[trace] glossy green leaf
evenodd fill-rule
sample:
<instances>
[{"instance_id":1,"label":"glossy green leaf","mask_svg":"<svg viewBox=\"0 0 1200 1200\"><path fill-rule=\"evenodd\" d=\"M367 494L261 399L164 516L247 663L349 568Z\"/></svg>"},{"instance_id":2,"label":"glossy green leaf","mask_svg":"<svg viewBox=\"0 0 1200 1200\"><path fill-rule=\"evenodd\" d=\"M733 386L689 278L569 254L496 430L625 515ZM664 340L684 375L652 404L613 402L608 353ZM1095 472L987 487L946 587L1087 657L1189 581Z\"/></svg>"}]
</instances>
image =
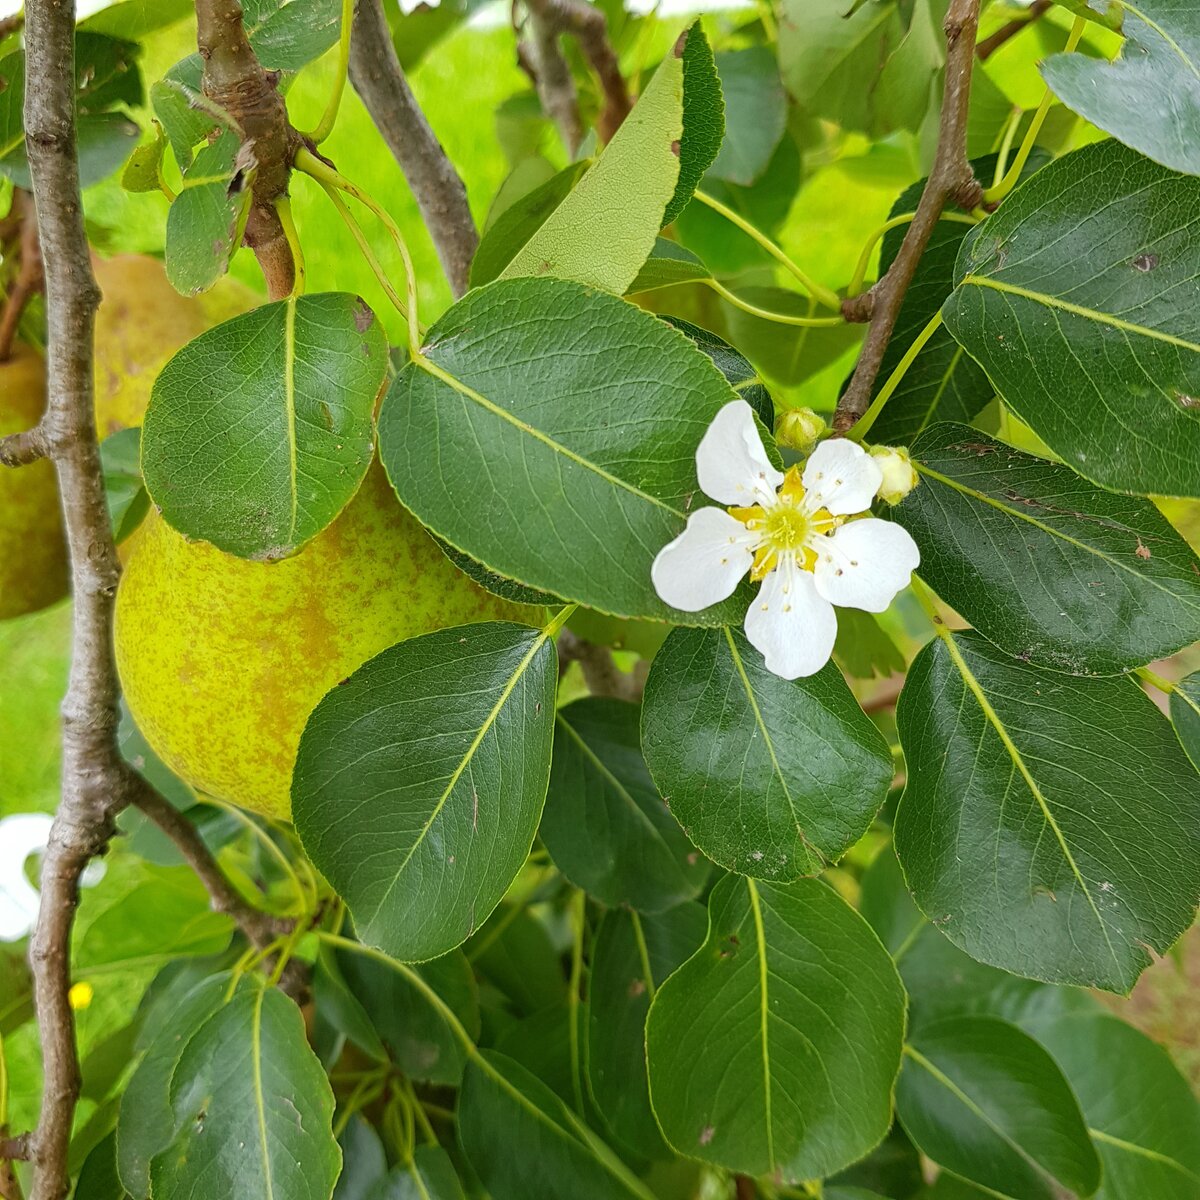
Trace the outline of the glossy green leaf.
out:
<instances>
[{"instance_id":1,"label":"glossy green leaf","mask_svg":"<svg viewBox=\"0 0 1200 1200\"><path fill-rule=\"evenodd\" d=\"M527 587L493 571L435 536L434 540L449 560L464 573L486 590L514 603L535 606L556 605L562 603L559 597Z\"/></svg>"},{"instance_id":2,"label":"glossy green leaf","mask_svg":"<svg viewBox=\"0 0 1200 1200\"><path fill-rule=\"evenodd\" d=\"M861 610L845 608L838 612L838 629L833 653L836 662L849 675L858 679L872 679L877 675L886 677L905 669L905 659L899 648L874 615Z\"/></svg>"},{"instance_id":3,"label":"glossy green leaf","mask_svg":"<svg viewBox=\"0 0 1200 1200\"><path fill-rule=\"evenodd\" d=\"M702 945L706 930L705 910L699 903L687 903L655 916L642 917L627 911L613 910L606 913L596 934L590 958L587 1079L591 1094L605 1122L619 1144L646 1158L664 1158L670 1153L661 1136L650 1103L646 1070L645 1030L647 1014L657 987Z\"/></svg>"},{"instance_id":4,"label":"glossy green leaf","mask_svg":"<svg viewBox=\"0 0 1200 1200\"><path fill-rule=\"evenodd\" d=\"M407 977L372 958L347 951L337 951L337 961L342 977L376 1030L392 1061L411 1079L443 1085L456 1085L461 1077L466 1056L454 1033ZM459 950L415 967L427 984L437 992L472 1036L478 1037L480 1019L477 987L467 960Z\"/></svg>"},{"instance_id":5,"label":"glossy green leaf","mask_svg":"<svg viewBox=\"0 0 1200 1200\"><path fill-rule=\"evenodd\" d=\"M190 1039L225 1002L231 979L227 973L221 973L198 983L186 976L176 982L167 994L174 1003L160 1007L164 1022L152 1029L153 1037L123 1093L116 1134L116 1162L121 1181L130 1194L140 1200L150 1196L150 1161L169 1146L175 1134L175 1123L170 1100L171 1080Z\"/></svg>"},{"instance_id":6,"label":"glossy green leaf","mask_svg":"<svg viewBox=\"0 0 1200 1200\"><path fill-rule=\"evenodd\" d=\"M532 1015L562 1006L568 990L560 953L545 924L527 909L502 903L465 947L468 959L487 983L504 995L515 1011L524 1015Z\"/></svg>"},{"instance_id":7,"label":"glossy green leaf","mask_svg":"<svg viewBox=\"0 0 1200 1200\"><path fill-rule=\"evenodd\" d=\"M1176 0L1138 0L1137 4L1120 3L1118 7L1124 41L1119 58L1111 62L1077 53L1054 55L1041 64L1042 74L1059 99L1075 112L1135 150L1173 170L1200 176L1200 15L1194 7Z\"/></svg>"},{"instance_id":8,"label":"glossy green leaf","mask_svg":"<svg viewBox=\"0 0 1200 1200\"><path fill-rule=\"evenodd\" d=\"M659 68L660 72L671 65L672 59L682 53L683 92L682 135L677 147L671 147L680 161L674 191L659 222L660 227L670 224L688 203L703 177L718 156L725 132L724 101L713 54L698 19L680 38L673 51Z\"/></svg>"},{"instance_id":9,"label":"glossy green leaf","mask_svg":"<svg viewBox=\"0 0 1200 1200\"><path fill-rule=\"evenodd\" d=\"M749 403L765 428L772 431L775 421L775 408L773 399L750 363L742 353L716 334L677 317L666 316L661 318L673 328L682 333L712 361L738 395Z\"/></svg>"},{"instance_id":10,"label":"glossy green leaf","mask_svg":"<svg viewBox=\"0 0 1200 1200\"><path fill-rule=\"evenodd\" d=\"M373 1200L377 1188L385 1182L388 1172L386 1152L378 1132L360 1116L356 1114L351 1116L337 1139L342 1153L343 1167L332 1196L332 1200Z\"/></svg>"},{"instance_id":11,"label":"glossy green leaf","mask_svg":"<svg viewBox=\"0 0 1200 1200\"><path fill-rule=\"evenodd\" d=\"M863 835L886 797L894 768L887 743L859 706L836 667L829 664L813 677L787 681L768 671L741 633L728 628L717 630L673 630L656 657L647 682L643 716L643 750L655 782L688 835L704 853L725 868L770 881L816 874L838 858Z\"/></svg>"},{"instance_id":12,"label":"glossy green leaf","mask_svg":"<svg viewBox=\"0 0 1200 1200\"><path fill-rule=\"evenodd\" d=\"M497 278L567 197L590 166L590 160L583 159L570 164L508 207L485 232L473 257L470 270L470 282L473 287L479 287Z\"/></svg>"},{"instance_id":13,"label":"glossy green leaf","mask_svg":"<svg viewBox=\"0 0 1200 1200\"><path fill-rule=\"evenodd\" d=\"M1156 954L1164 953L1191 921L1200 887L1200 779L1161 713L1130 678L1079 679L1009 659L975 632L940 636L915 659L898 705L897 718L909 776L895 824L895 845L909 885L920 907L949 939L979 960L1018 974L1053 982L1088 984L1125 993Z\"/></svg>"},{"instance_id":14,"label":"glossy green leaf","mask_svg":"<svg viewBox=\"0 0 1200 1200\"><path fill-rule=\"evenodd\" d=\"M448 629L404 641L370 660L317 705L301 738L292 787L293 819L308 854L350 908L360 938L404 961L435 958L463 942L492 913L528 853L545 798L550 762L556 659L550 631L494 622Z\"/></svg>"},{"instance_id":15,"label":"glossy green leaf","mask_svg":"<svg viewBox=\"0 0 1200 1200\"><path fill-rule=\"evenodd\" d=\"M690 251L676 243L660 237L656 241L652 252L625 293L631 295L701 279L711 278L711 274L699 258Z\"/></svg>"},{"instance_id":16,"label":"glossy green leaf","mask_svg":"<svg viewBox=\"0 0 1200 1200\"><path fill-rule=\"evenodd\" d=\"M784 133L787 117L786 97L774 56L768 48L760 45L716 54L716 66L725 103L725 135L718 154L710 169L712 176L743 186L750 186L764 171Z\"/></svg>"},{"instance_id":17,"label":"glossy green leaf","mask_svg":"<svg viewBox=\"0 0 1200 1200\"><path fill-rule=\"evenodd\" d=\"M850 130L894 129L886 113L877 112L875 94L879 77L890 52L899 44L905 32L899 6L886 0L869 0L853 8L844 0L785 0L781 8L779 28L779 64L785 85L795 101L808 113L834 121Z\"/></svg>"},{"instance_id":18,"label":"glossy green leaf","mask_svg":"<svg viewBox=\"0 0 1200 1200\"><path fill-rule=\"evenodd\" d=\"M341 1155L331 1129L334 1100L327 1077L305 1040L304 1023L298 1007L280 991L261 982L246 988L215 1012L192 1037L180 1057L170 1083L170 1104L177 1133L169 1147L150 1160L151 1193L187 1200L207 1200L214 1195L284 1197L294 1200L327 1200L341 1167Z\"/></svg>"},{"instance_id":19,"label":"glossy green leaf","mask_svg":"<svg viewBox=\"0 0 1200 1200\"><path fill-rule=\"evenodd\" d=\"M1180 681L1175 691L1171 693L1169 704L1170 716L1180 740L1193 763L1200 771L1200 671Z\"/></svg>"},{"instance_id":20,"label":"glossy green leaf","mask_svg":"<svg viewBox=\"0 0 1200 1200\"><path fill-rule=\"evenodd\" d=\"M897 1112L907 1132L924 1154L956 1174L1016 1200L1054 1200L1063 1195L1090 1196L1099 1186L1101 1168L1077 1103L1065 1078L1049 1054L1033 1039L1013 1025L990 1017L970 1016L949 1019L924 1028L905 1049L905 1060L896 1091Z\"/></svg>"},{"instance_id":21,"label":"glossy green leaf","mask_svg":"<svg viewBox=\"0 0 1200 1200\"><path fill-rule=\"evenodd\" d=\"M389 1054L361 1000L353 992L342 971L334 951L328 946L322 946L312 969L312 990L318 1020L323 1021L371 1057L380 1060L388 1059Z\"/></svg>"},{"instance_id":22,"label":"glossy green leaf","mask_svg":"<svg viewBox=\"0 0 1200 1200\"><path fill-rule=\"evenodd\" d=\"M908 1019L910 1034L948 1017L983 1015L1004 1019L1030 1032L1029 1022L1072 1012L1096 1010L1099 1002L1086 990L1056 986L1022 978L974 960L947 939L918 909L906 887L901 869L892 848L882 850L862 877L860 909L891 953L909 996Z\"/></svg>"},{"instance_id":23,"label":"glossy green leaf","mask_svg":"<svg viewBox=\"0 0 1200 1200\"><path fill-rule=\"evenodd\" d=\"M999 648L1022 660L1079 675L1119 673L1168 655L1200 638L1200 561L1151 501L1097 489L1067 468L1021 452L963 425L940 423L928 428L911 447L921 482L891 514L922 547L922 578Z\"/></svg>"},{"instance_id":24,"label":"glossy green leaf","mask_svg":"<svg viewBox=\"0 0 1200 1200\"><path fill-rule=\"evenodd\" d=\"M88 1155L82 1167L71 1200L128 1200L129 1194L122 1185L116 1169L115 1132L107 1135Z\"/></svg>"},{"instance_id":25,"label":"glossy green leaf","mask_svg":"<svg viewBox=\"0 0 1200 1200\"><path fill-rule=\"evenodd\" d=\"M650 778L639 744L639 706L619 700L591 696L558 710L550 785L539 834L556 865L570 881L607 907L628 906L643 912L660 912L696 897L708 877L709 865L685 837Z\"/></svg>"},{"instance_id":26,"label":"glossy green leaf","mask_svg":"<svg viewBox=\"0 0 1200 1200\"><path fill-rule=\"evenodd\" d=\"M683 46L678 44L652 77L635 106L593 165L506 266L499 278L549 275L577 281L621 296L649 256L680 177L679 141L683 135L684 83Z\"/></svg>"},{"instance_id":27,"label":"glossy green leaf","mask_svg":"<svg viewBox=\"0 0 1200 1200\"><path fill-rule=\"evenodd\" d=\"M80 29L102 33L121 38L140 38L183 19L194 12L194 6L186 0L120 0L86 17L79 23Z\"/></svg>"},{"instance_id":28,"label":"glossy green leaf","mask_svg":"<svg viewBox=\"0 0 1200 1200\"><path fill-rule=\"evenodd\" d=\"M226 130L214 142L200 149L183 175L182 188L168 211L165 256L166 273L172 285L183 295L194 295L206 290L227 272L231 257L240 244L248 216L257 164L252 151L243 148L236 133Z\"/></svg>"},{"instance_id":29,"label":"glossy green leaf","mask_svg":"<svg viewBox=\"0 0 1200 1200\"><path fill-rule=\"evenodd\" d=\"M468 1064L457 1103L458 1131L463 1151L492 1200L528 1200L531 1196L568 1194L578 1200L652 1200L652 1195L612 1151L555 1094L518 1063L494 1052L484 1052Z\"/></svg>"},{"instance_id":30,"label":"glossy green leaf","mask_svg":"<svg viewBox=\"0 0 1200 1200\"><path fill-rule=\"evenodd\" d=\"M424 1145L416 1148L410 1161L397 1165L369 1194L365 1200L463 1200L464 1192L451 1159L441 1147Z\"/></svg>"},{"instance_id":31,"label":"glossy green leaf","mask_svg":"<svg viewBox=\"0 0 1200 1200\"><path fill-rule=\"evenodd\" d=\"M651 1100L666 1139L680 1153L737 1171L790 1183L826 1175L861 1157L883 1138L891 1121L891 1090L899 1066L904 1023L904 993L892 962L870 927L825 884L810 879L783 886L728 876L714 888L709 901L710 925L706 944L657 990L646 1027Z\"/></svg>"},{"instance_id":32,"label":"glossy green leaf","mask_svg":"<svg viewBox=\"0 0 1200 1200\"><path fill-rule=\"evenodd\" d=\"M530 1072L570 1106L575 1104L582 1071L576 1069L572 1055L582 1053L582 1018L578 1010L574 1014L559 998L560 1002L516 1019L495 1037L492 1049L512 1059ZM573 1052L571 1029L572 1019L578 1022L580 1046ZM558 961L561 975L561 957Z\"/></svg>"},{"instance_id":33,"label":"glossy green leaf","mask_svg":"<svg viewBox=\"0 0 1200 1200\"><path fill-rule=\"evenodd\" d=\"M1193 1200L1200 1192L1200 1104L1166 1050L1126 1023L1106 1013L1062 1017L1036 1024L1031 1030L1058 1062L1076 1095L1103 1166L1103 1181L1096 1200L1122 1200L1153 1197L1157 1200Z\"/></svg>"},{"instance_id":34,"label":"glossy green leaf","mask_svg":"<svg viewBox=\"0 0 1200 1200\"><path fill-rule=\"evenodd\" d=\"M345 293L326 293L270 303L217 326L190 342L167 363L155 382L142 433L142 469L148 491L168 522L188 537L205 539L228 553L258 560L276 560L292 553L331 522L355 493L372 458L372 410L387 370L386 338L377 319L360 299Z\"/></svg>"},{"instance_id":35,"label":"glossy green leaf","mask_svg":"<svg viewBox=\"0 0 1200 1200\"><path fill-rule=\"evenodd\" d=\"M691 624L742 618L746 601L734 600L699 614L679 614L657 598L649 575L653 558L683 527L688 506L697 494L694 451L714 415L735 394L709 360L663 322L621 300L562 280L505 279L468 294L430 329L420 356L401 371L384 402L379 421L380 455L400 499L432 532L509 579L618 615L669 618Z\"/></svg>"},{"instance_id":36,"label":"glossy green leaf","mask_svg":"<svg viewBox=\"0 0 1200 1200\"><path fill-rule=\"evenodd\" d=\"M1200 179L1176 175L1113 141L1078 149L1037 172L964 241L956 270L958 285L943 309L947 327L960 344L981 363L1006 402L1070 467L1105 488L1144 494L1200 496L1200 309L1185 300L1200 275L1200 246L1191 224L1200 201Z\"/></svg>"}]
</instances>

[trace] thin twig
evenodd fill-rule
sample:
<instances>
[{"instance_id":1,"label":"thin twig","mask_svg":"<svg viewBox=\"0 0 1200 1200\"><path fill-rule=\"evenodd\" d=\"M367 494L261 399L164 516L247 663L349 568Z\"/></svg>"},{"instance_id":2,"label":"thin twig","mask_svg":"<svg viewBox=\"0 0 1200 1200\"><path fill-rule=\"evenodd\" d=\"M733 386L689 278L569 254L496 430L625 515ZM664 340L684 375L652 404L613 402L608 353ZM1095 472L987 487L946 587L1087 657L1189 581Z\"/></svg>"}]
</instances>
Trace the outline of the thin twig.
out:
<instances>
[{"instance_id":1,"label":"thin twig","mask_svg":"<svg viewBox=\"0 0 1200 1200\"><path fill-rule=\"evenodd\" d=\"M37 226L32 197L22 189L14 189L12 211L19 223L18 245L19 265L17 274L9 290L0 319L0 362L4 362L10 357L21 317L30 299L43 288L43 272L37 233Z\"/></svg>"},{"instance_id":2,"label":"thin twig","mask_svg":"<svg viewBox=\"0 0 1200 1200\"><path fill-rule=\"evenodd\" d=\"M579 637L569 629L564 629L558 639L560 659L564 665L572 661L579 662L588 689L593 695L615 698L632 702L640 702L644 688L644 679L637 674L627 674L617 667L610 649Z\"/></svg>"},{"instance_id":3,"label":"thin twig","mask_svg":"<svg viewBox=\"0 0 1200 1200\"><path fill-rule=\"evenodd\" d=\"M29 464L46 457L48 453L41 424L29 430L22 431L0 438L0 467L17 467Z\"/></svg>"},{"instance_id":4,"label":"thin twig","mask_svg":"<svg viewBox=\"0 0 1200 1200\"><path fill-rule=\"evenodd\" d=\"M469 286L470 265L478 243L478 233L467 201L465 185L433 131L411 91L396 54L380 0L359 0L351 37L349 69L350 80L399 165L418 204L455 298L463 295Z\"/></svg>"},{"instance_id":5,"label":"thin twig","mask_svg":"<svg viewBox=\"0 0 1200 1200\"><path fill-rule=\"evenodd\" d=\"M980 61L984 61L1009 40L1030 26L1053 6L1053 0L1036 0L1022 16L1015 18L978 43L975 49L976 56Z\"/></svg>"},{"instance_id":6,"label":"thin twig","mask_svg":"<svg viewBox=\"0 0 1200 1200\"><path fill-rule=\"evenodd\" d=\"M251 206L243 239L256 255L272 301L289 296L295 281L292 255L274 201L286 195L293 156L302 143L299 134L290 123L283 98L278 89L279 74L262 68L244 30L242 9L237 0L196 0L197 46L204 63L203 87L205 95L231 116L240 128L244 144L251 145L257 165Z\"/></svg>"},{"instance_id":7,"label":"thin twig","mask_svg":"<svg viewBox=\"0 0 1200 1200\"><path fill-rule=\"evenodd\" d=\"M25 19L23 13L17 13L4 18L0 18L0 39L6 38L12 34L17 32L23 27Z\"/></svg>"},{"instance_id":8,"label":"thin twig","mask_svg":"<svg viewBox=\"0 0 1200 1200\"><path fill-rule=\"evenodd\" d=\"M902 303L923 253L947 203L953 202L970 211L982 201L982 188L974 176L966 152L967 117L980 0L951 0L944 25L947 48L944 91L935 161L915 213L900 248L888 271L867 293L844 301L841 308L847 320L871 322L852 379L838 402L833 425L835 433L846 433L865 413Z\"/></svg>"},{"instance_id":9,"label":"thin twig","mask_svg":"<svg viewBox=\"0 0 1200 1200\"><path fill-rule=\"evenodd\" d=\"M30 1145L35 1173L31 1200L62 1200L70 1189L68 1151L80 1080L70 989L69 947L81 873L90 859L104 849L113 831L113 817L128 800L128 772L117 747L118 685L110 634L119 566L114 546L93 419L93 362L94 316L101 297L92 272L84 225L76 146L74 79L74 4L68 0L29 0L26 11L27 66L24 123L46 284L48 406L39 435L57 470L71 565L74 600L71 668L62 713L61 799L42 864L40 910L30 947L33 988L43 1059L44 1081L39 1120Z\"/></svg>"},{"instance_id":10,"label":"thin twig","mask_svg":"<svg viewBox=\"0 0 1200 1200\"><path fill-rule=\"evenodd\" d=\"M574 84L558 44L560 35L570 34L576 41L600 84L605 103L597 120L597 131L603 143L609 141L631 110L632 105L627 86L608 36L607 21L602 9L582 0L526 0L535 34L536 81L543 106L559 127L572 156L578 148L582 135Z\"/></svg>"},{"instance_id":11,"label":"thin twig","mask_svg":"<svg viewBox=\"0 0 1200 1200\"><path fill-rule=\"evenodd\" d=\"M260 948L264 947L280 934L290 932L296 923L292 920L267 913L248 902L234 889L192 822L142 779L137 778L132 803L168 836L204 885L209 894L212 909L232 918L252 944Z\"/></svg>"},{"instance_id":12,"label":"thin twig","mask_svg":"<svg viewBox=\"0 0 1200 1200\"><path fill-rule=\"evenodd\" d=\"M0 1161L27 1161L30 1157L30 1146L31 1136L28 1132L20 1135L0 1137Z\"/></svg>"}]
</instances>

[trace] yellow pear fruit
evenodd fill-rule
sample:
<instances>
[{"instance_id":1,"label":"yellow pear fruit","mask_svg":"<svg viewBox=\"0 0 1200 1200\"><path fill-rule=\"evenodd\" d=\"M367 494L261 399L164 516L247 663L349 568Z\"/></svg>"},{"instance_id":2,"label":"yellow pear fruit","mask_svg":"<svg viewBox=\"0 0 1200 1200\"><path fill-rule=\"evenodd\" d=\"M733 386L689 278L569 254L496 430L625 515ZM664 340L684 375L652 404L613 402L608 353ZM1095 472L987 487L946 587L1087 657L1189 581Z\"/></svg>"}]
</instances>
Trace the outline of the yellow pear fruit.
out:
<instances>
[{"instance_id":1,"label":"yellow pear fruit","mask_svg":"<svg viewBox=\"0 0 1200 1200\"><path fill-rule=\"evenodd\" d=\"M376 461L358 493L336 520L291 558L268 564L231 557L204 542L188 542L153 511L141 527L117 595L116 652L123 690L136 724L161 759L195 789L269 816L286 819L290 816L290 778L300 736L309 714L324 694L367 660L397 641L445 627L485 620L541 621L541 611L510 604L480 589L450 563L424 529L400 505Z\"/></svg>"},{"instance_id":2,"label":"yellow pear fruit","mask_svg":"<svg viewBox=\"0 0 1200 1200\"><path fill-rule=\"evenodd\" d=\"M96 316L95 359L95 411L98 437L102 440L116 431L142 424L155 379L168 360L189 341L213 326L245 312L262 301L253 291L231 277L223 277L211 290L196 297L185 297L172 288L161 261L144 255L124 254L105 259L93 254L93 270L103 297Z\"/></svg>"},{"instance_id":3,"label":"yellow pear fruit","mask_svg":"<svg viewBox=\"0 0 1200 1200\"><path fill-rule=\"evenodd\" d=\"M47 460L16 468L0 468L0 619L15 617L47 607L67 594L69 581L68 561L54 467ZM41 354L17 342L9 359L0 364L0 436L31 428L40 420L46 404L46 378Z\"/></svg>"}]
</instances>

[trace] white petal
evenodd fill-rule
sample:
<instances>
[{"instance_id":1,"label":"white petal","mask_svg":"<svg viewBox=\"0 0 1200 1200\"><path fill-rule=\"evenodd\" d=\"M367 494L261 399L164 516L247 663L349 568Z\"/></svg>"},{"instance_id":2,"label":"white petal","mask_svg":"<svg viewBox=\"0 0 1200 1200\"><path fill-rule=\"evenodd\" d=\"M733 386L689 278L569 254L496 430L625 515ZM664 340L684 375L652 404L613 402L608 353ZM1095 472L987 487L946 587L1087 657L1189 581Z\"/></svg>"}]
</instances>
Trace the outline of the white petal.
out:
<instances>
[{"instance_id":1,"label":"white petal","mask_svg":"<svg viewBox=\"0 0 1200 1200\"><path fill-rule=\"evenodd\" d=\"M783 480L783 475L770 464L755 424L753 411L747 402L739 399L723 406L711 423L697 448L696 457L698 482L704 493L721 504L747 506L774 501L776 491Z\"/></svg>"},{"instance_id":2,"label":"white petal","mask_svg":"<svg viewBox=\"0 0 1200 1200\"><path fill-rule=\"evenodd\" d=\"M683 532L659 552L651 567L652 580L659 595L667 604L684 611L693 612L702 610L729 597L752 565L753 555L750 548L758 540L743 524L721 509L706 506L692 513Z\"/></svg>"},{"instance_id":3,"label":"white petal","mask_svg":"<svg viewBox=\"0 0 1200 1200\"><path fill-rule=\"evenodd\" d=\"M836 616L832 606L816 592L811 574L796 567L793 559L788 558L766 577L758 595L748 610L744 627L748 639L763 655L767 669L787 680L812 675L821 669L831 656L837 629Z\"/></svg>"},{"instance_id":4,"label":"white petal","mask_svg":"<svg viewBox=\"0 0 1200 1200\"><path fill-rule=\"evenodd\" d=\"M873 518L848 523L829 536L816 540L812 545L818 556L814 571L816 587L819 593L833 604L873 612L884 612L898 592L908 585L911 574L919 564L920 554L917 545L906 530L892 522Z\"/></svg>"},{"instance_id":5,"label":"white petal","mask_svg":"<svg viewBox=\"0 0 1200 1200\"><path fill-rule=\"evenodd\" d=\"M802 477L806 493L806 507L811 511L824 506L832 515L850 515L862 512L869 508L882 481L881 468L862 447L844 438L822 441L806 462Z\"/></svg>"}]
</instances>

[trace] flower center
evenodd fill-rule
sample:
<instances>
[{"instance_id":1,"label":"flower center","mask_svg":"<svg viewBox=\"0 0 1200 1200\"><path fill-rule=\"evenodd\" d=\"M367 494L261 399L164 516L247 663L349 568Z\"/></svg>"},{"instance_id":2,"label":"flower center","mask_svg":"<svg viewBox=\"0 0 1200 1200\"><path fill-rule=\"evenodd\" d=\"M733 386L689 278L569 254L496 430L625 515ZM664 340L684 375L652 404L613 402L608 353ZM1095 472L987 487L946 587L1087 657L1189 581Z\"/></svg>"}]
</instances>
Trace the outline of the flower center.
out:
<instances>
[{"instance_id":1,"label":"flower center","mask_svg":"<svg viewBox=\"0 0 1200 1200\"><path fill-rule=\"evenodd\" d=\"M777 493L775 503L769 507L758 506L729 508L729 512L760 538L756 547L750 578L758 582L778 566L781 556L792 554L801 570L813 571L818 557L810 544L820 535L831 533L843 521L822 508L810 513L804 505L805 492L798 467L792 466Z\"/></svg>"}]
</instances>

